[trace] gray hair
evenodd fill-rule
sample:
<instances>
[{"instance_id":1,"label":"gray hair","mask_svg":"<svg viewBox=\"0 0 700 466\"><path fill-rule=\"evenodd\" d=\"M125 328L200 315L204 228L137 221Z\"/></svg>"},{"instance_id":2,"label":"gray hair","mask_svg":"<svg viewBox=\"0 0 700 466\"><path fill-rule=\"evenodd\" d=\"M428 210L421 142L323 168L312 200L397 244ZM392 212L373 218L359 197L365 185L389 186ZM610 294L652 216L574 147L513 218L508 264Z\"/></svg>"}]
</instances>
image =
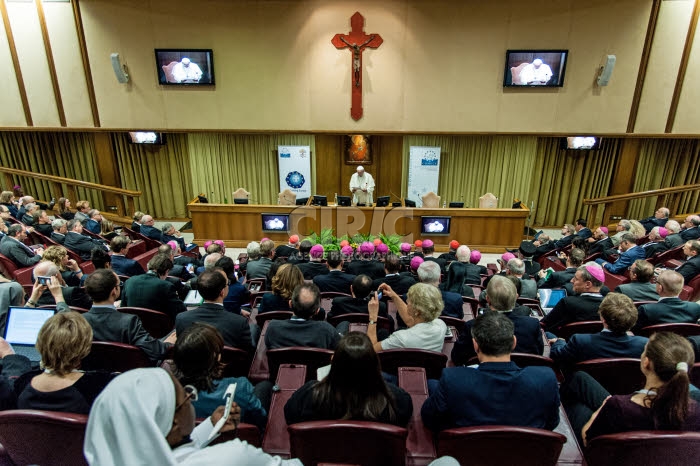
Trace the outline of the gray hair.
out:
<instances>
[{"instance_id":1,"label":"gray hair","mask_svg":"<svg viewBox=\"0 0 700 466\"><path fill-rule=\"evenodd\" d=\"M489 281L486 291L490 307L498 311L509 311L514 308L517 298L517 290L512 281L505 277L498 275L494 275Z\"/></svg>"},{"instance_id":2,"label":"gray hair","mask_svg":"<svg viewBox=\"0 0 700 466\"><path fill-rule=\"evenodd\" d=\"M507 268L511 271L512 274L517 275L523 275L525 272L525 266L524 262L520 259L515 258L510 260L507 264Z\"/></svg>"},{"instance_id":3,"label":"gray hair","mask_svg":"<svg viewBox=\"0 0 700 466\"><path fill-rule=\"evenodd\" d=\"M67 224L66 220L59 218L54 219L51 224L53 229L53 230L57 231Z\"/></svg>"},{"instance_id":4,"label":"gray hair","mask_svg":"<svg viewBox=\"0 0 700 466\"><path fill-rule=\"evenodd\" d=\"M260 243L253 241L254 242L250 242L247 246L247 253L250 261L259 258L261 253L260 252Z\"/></svg>"},{"instance_id":5,"label":"gray hair","mask_svg":"<svg viewBox=\"0 0 700 466\"><path fill-rule=\"evenodd\" d=\"M170 223L164 223L161 228L162 233L166 233L174 226Z\"/></svg>"},{"instance_id":6,"label":"gray hair","mask_svg":"<svg viewBox=\"0 0 700 466\"><path fill-rule=\"evenodd\" d=\"M619 223L622 228L627 231L628 231L631 229L632 225L630 221L625 219L621 219Z\"/></svg>"},{"instance_id":7,"label":"gray hair","mask_svg":"<svg viewBox=\"0 0 700 466\"><path fill-rule=\"evenodd\" d=\"M460 245L457 249L455 254L458 261L461 262L465 262L465 263L470 261L470 256L471 252L469 247L465 245Z\"/></svg>"},{"instance_id":8,"label":"gray hair","mask_svg":"<svg viewBox=\"0 0 700 466\"><path fill-rule=\"evenodd\" d=\"M676 233L680 232L681 228L680 224L675 220L668 220L666 224L665 223L665 228L670 232L675 234Z\"/></svg>"},{"instance_id":9,"label":"gray hair","mask_svg":"<svg viewBox=\"0 0 700 466\"><path fill-rule=\"evenodd\" d=\"M440 290L432 285L424 283L418 283L411 286L407 294L407 298L411 306L425 322L430 322L439 317L443 310L444 304Z\"/></svg>"},{"instance_id":10,"label":"gray hair","mask_svg":"<svg viewBox=\"0 0 700 466\"><path fill-rule=\"evenodd\" d=\"M441 273L439 264L433 261L425 261L419 265L417 272L420 282L423 283L436 286L440 283L440 273Z\"/></svg>"},{"instance_id":11,"label":"gray hair","mask_svg":"<svg viewBox=\"0 0 700 466\"><path fill-rule=\"evenodd\" d=\"M222 254L218 253L211 253L213 254L208 254L204 259L204 268L207 270L214 268L218 260L222 258Z\"/></svg>"}]
</instances>

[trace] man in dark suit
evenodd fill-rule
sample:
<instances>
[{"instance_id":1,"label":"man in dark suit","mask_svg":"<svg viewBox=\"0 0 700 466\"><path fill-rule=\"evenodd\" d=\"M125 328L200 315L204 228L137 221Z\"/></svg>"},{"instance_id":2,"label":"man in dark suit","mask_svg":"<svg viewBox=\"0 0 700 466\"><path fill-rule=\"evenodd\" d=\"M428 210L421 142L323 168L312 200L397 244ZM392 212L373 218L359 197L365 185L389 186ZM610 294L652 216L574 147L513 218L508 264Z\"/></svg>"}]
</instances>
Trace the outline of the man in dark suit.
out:
<instances>
[{"instance_id":1,"label":"man in dark suit","mask_svg":"<svg viewBox=\"0 0 700 466\"><path fill-rule=\"evenodd\" d=\"M556 249L555 242L551 240L549 236L545 234L540 234L538 238L532 242L535 247L536 247L536 251L533 257L534 260L537 260L552 250Z\"/></svg>"},{"instance_id":2,"label":"man in dark suit","mask_svg":"<svg viewBox=\"0 0 700 466\"><path fill-rule=\"evenodd\" d=\"M88 211L88 219L85 221L84 226L85 229L97 235L101 234L101 227L102 217L100 213L97 209L92 209Z\"/></svg>"},{"instance_id":3,"label":"man in dark suit","mask_svg":"<svg viewBox=\"0 0 700 466\"><path fill-rule=\"evenodd\" d=\"M372 282L372 290L376 290L383 283L387 283L397 294L402 295L406 294L409 288L416 283L415 279L413 277L409 276L400 275L401 263L401 259L397 256L393 254L388 254L384 262L384 266L386 275L382 278L376 279Z\"/></svg>"},{"instance_id":4,"label":"man in dark suit","mask_svg":"<svg viewBox=\"0 0 700 466\"><path fill-rule=\"evenodd\" d=\"M278 246L275 250L275 257L283 257L288 258L292 255L297 253L297 248L299 244L299 235L293 235L289 237L288 245L283 244Z\"/></svg>"},{"instance_id":5,"label":"man in dark suit","mask_svg":"<svg viewBox=\"0 0 700 466\"><path fill-rule=\"evenodd\" d=\"M689 215L685 220L682 225L683 229L680 233L680 236L684 242L693 239L700 239L700 216L696 215Z\"/></svg>"},{"instance_id":6,"label":"man in dark suit","mask_svg":"<svg viewBox=\"0 0 700 466\"><path fill-rule=\"evenodd\" d=\"M444 253L439 256L438 255L438 259L444 260L448 264L453 261L457 260L456 252L460 245L459 241L453 240L449 244L449 249L447 253Z\"/></svg>"},{"instance_id":7,"label":"man in dark suit","mask_svg":"<svg viewBox=\"0 0 700 466\"><path fill-rule=\"evenodd\" d=\"M636 260L645 258L644 250L640 247L636 245L636 239L631 233L626 233L621 237L619 246L622 253L614 263L610 263L600 258L595 261L604 268L613 274L623 274L634 262Z\"/></svg>"},{"instance_id":8,"label":"man in dark suit","mask_svg":"<svg viewBox=\"0 0 700 466\"><path fill-rule=\"evenodd\" d=\"M654 269L652 265L645 260L639 259L630 268L630 278L631 282L617 286L614 291L617 293L621 293L629 297L633 302L642 301L657 301L659 296L656 290L656 285L650 282L654 274Z\"/></svg>"},{"instance_id":9,"label":"man in dark suit","mask_svg":"<svg viewBox=\"0 0 700 466\"><path fill-rule=\"evenodd\" d=\"M371 243L367 242L362 244L358 248L360 259L355 259L350 262L347 267L347 273L358 275L365 274L374 280L381 278L385 276L384 265L379 261L373 259L375 246Z\"/></svg>"},{"instance_id":10,"label":"man in dark suit","mask_svg":"<svg viewBox=\"0 0 700 466\"><path fill-rule=\"evenodd\" d=\"M164 244L168 243L170 241L174 241L179 245L180 250L185 251L187 250L187 246L184 239L181 237L181 233L170 223L164 223L161 228L161 236L159 241Z\"/></svg>"},{"instance_id":11,"label":"man in dark suit","mask_svg":"<svg viewBox=\"0 0 700 466\"><path fill-rule=\"evenodd\" d=\"M463 319L464 315L463 308L463 301L460 294L452 292L440 290L444 304L444 307L441 315ZM417 272L420 282L439 288L440 280L440 267L438 263L434 261L426 261L419 265Z\"/></svg>"},{"instance_id":12,"label":"man in dark suit","mask_svg":"<svg viewBox=\"0 0 700 466\"><path fill-rule=\"evenodd\" d=\"M106 249L105 244L96 239L83 235L83 227L79 220L73 219L67 223L67 230L64 246L76 253L84 260L89 260L92 249L97 247L99 248Z\"/></svg>"},{"instance_id":13,"label":"man in dark suit","mask_svg":"<svg viewBox=\"0 0 700 466\"><path fill-rule=\"evenodd\" d=\"M598 320L598 309L603 299L600 290L605 278L603 270L594 264L580 266L572 279L573 289L575 296L568 296L560 300L552 310L542 319L541 324L548 332L555 332L562 326L572 322Z\"/></svg>"},{"instance_id":14,"label":"man in dark suit","mask_svg":"<svg viewBox=\"0 0 700 466\"><path fill-rule=\"evenodd\" d=\"M61 218L56 218L51 225L53 230L50 237L53 241L61 245L63 245L65 241L65 235L67 232L67 221Z\"/></svg>"},{"instance_id":15,"label":"man in dark suit","mask_svg":"<svg viewBox=\"0 0 700 466\"><path fill-rule=\"evenodd\" d=\"M649 259L655 255L666 250L666 244L665 239L668 235L668 230L664 227L654 227L648 234L649 241L641 246L645 253L645 258Z\"/></svg>"},{"instance_id":16,"label":"man in dark suit","mask_svg":"<svg viewBox=\"0 0 700 466\"><path fill-rule=\"evenodd\" d=\"M457 367L444 369L438 384L431 383L430 395L421 408L421 415L424 425L435 432L448 428L487 425L511 425L553 430L559 424L559 394L557 380L552 370L545 367L532 366L521 368L510 360L510 354L516 346L513 322L500 312L488 312L475 320L470 341L479 359L479 368Z\"/></svg>"},{"instance_id":17,"label":"man in dark suit","mask_svg":"<svg viewBox=\"0 0 700 466\"><path fill-rule=\"evenodd\" d=\"M562 339L550 339L551 349L550 358L559 364L565 366L571 366L582 361L599 358L640 358L648 339L641 336L631 336L626 333L637 323L638 312L631 299L624 295L617 293L608 293L602 302L599 308L600 319L605 329L598 334L574 334L567 343Z\"/></svg>"},{"instance_id":18,"label":"man in dark suit","mask_svg":"<svg viewBox=\"0 0 700 466\"><path fill-rule=\"evenodd\" d=\"M587 223L585 219L580 218L576 220L575 228L576 233L574 235L580 238L586 240L592 237L592 231L587 227Z\"/></svg>"},{"instance_id":19,"label":"man in dark suit","mask_svg":"<svg viewBox=\"0 0 700 466\"><path fill-rule=\"evenodd\" d=\"M552 272L547 279L547 270L541 270L538 275L539 279L537 285L538 288L552 289L553 288L562 288L568 283L570 283L575 274L578 267L582 264L585 257L585 252L581 249L575 248L571 250L566 259L566 270L560 271Z\"/></svg>"},{"instance_id":20,"label":"man in dark suit","mask_svg":"<svg viewBox=\"0 0 700 466\"><path fill-rule=\"evenodd\" d=\"M294 315L288 321L274 320L270 321L265 337L266 348L271 349L295 346L335 349L341 337L340 333L331 325L327 322L314 320L313 316L319 312L320 306L320 293L317 286L313 284L304 284L296 287L293 292L291 302Z\"/></svg>"},{"instance_id":21,"label":"man in dark suit","mask_svg":"<svg viewBox=\"0 0 700 466\"><path fill-rule=\"evenodd\" d=\"M93 300L93 305L89 312L83 314L93 330L93 340L98 341L105 341L129 344L141 348L153 362L165 359L166 352L175 339L174 332L166 341L161 341L150 336L144 328L138 316L119 312L113 305L120 295L119 280L116 274L108 269L99 269L92 273L86 280L86 290Z\"/></svg>"},{"instance_id":22,"label":"man in dark suit","mask_svg":"<svg viewBox=\"0 0 700 466\"><path fill-rule=\"evenodd\" d=\"M329 251L327 257L326 264L329 270L328 274L321 274L313 277L313 281L319 288L320 292L333 292L351 294L351 285L356 276L342 272L343 264L343 255L338 251Z\"/></svg>"},{"instance_id":23,"label":"man in dark suit","mask_svg":"<svg viewBox=\"0 0 700 466\"><path fill-rule=\"evenodd\" d=\"M260 258L256 260L247 262L247 269L246 278L249 280L254 279L267 278L267 275L272 265L274 253L274 242L268 239L260 243Z\"/></svg>"},{"instance_id":24,"label":"man in dark suit","mask_svg":"<svg viewBox=\"0 0 700 466\"><path fill-rule=\"evenodd\" d=\"M130 241L128 237L120 236L116 236L110 243L110 248L112 252L111 259L112 257L111 267L117 274L121 275L130 276L128 277L144 274L145 272L140 264L134 260L126 257L125 254Z\"/></svg>"},{"instance_id":25,"label":"man in dark suit","mask_svg":"<svg viewBox=\"0 0 700 466\"><path fill-rule=\"evenodd\" d=\"M151 215L144 215L141 220L142 221L140 230L140 234L145 236L156 241L160 242L162 234L161 230L153 226L155 222Z\"/></svg>"},{"instance_id":26,"label":"man in dark suit","mask_svg":"<svg viewBox=\"0 0 700 466\"><path fill-rule=\"evenodd\" d=\"M657 303L640 306L638 321L634 331L650 325L669 323L696 323L700 317L700 305L694 302L682 301L679 297L683 287L683 278L681 274L675 271L669 270L664 270L658 275L656 287L660 298Z\"/></svg>"},{"instance_id":27,"label":"man in dark suit","mask_svg":"<svg viewBox=\"0 0 700 466\"><path fill-rule=\"evenodd\" d=\"M554 242L555 249L560 249L565 247L571 244L574 238L576 231L575 226L570 224L566 224L562 227L561 234L562 232L562 237Z\"/></svg>"},{"instance_id":28,"label":"man in dark suit","mask_svg":"<svg viewBox=\"0 0 700 466\"><path fill-rule=\"evenodd\" d=\"M178 297L175 285L166 280L168 273L173 267L172 261L167 255L157 254L148 262L148 273L132 277L126 281L123 289L121 305L126 306L141 307L156 310L164 313L175 319L176 315L187 310L184 304Z\"/></svg>"},{"instance_id":29,"label":"man in dark suit","mask_svg":"<svg viewBox=\"0 0 700 466\"><path fill-rule=\"evenodd\" d=\"M446 261L437 257L434 257L434 244L432 240L428 239L423 241L422 246L423 257L425 261L432 261L438 264L440 268L441 273L444 273L446 268Z\"/></svg>"},{"instance_id":30,"label":"man in dark suit","mask_svg":"<svg viewBox=\"0 0 700 466\"><path fill-rule=\"evenodd\" d=\"M33 226L35 231L46 237L50 237L53 230L50 218L45 210L41 210L37 219Z\"/></svg>"},{"instance_id":31,"label":"man in dark suit","mask_svg":"<svg viewBox=\"0 0 700 466\"><path fill-rule=\"evenodd\" d=\"M606 250L614 248L613 242L608 236L608 228L601 226L594 231L593 236L587 239L589 244L588 253L589 256L598 253L602 254Z\"/></svg>"},{"instance_id":32,"label":"man in dark suit","mask_svg":"<svg viewBox=\"0 0 700 466\"><path fill-rule=\"evenodd\" d=\"M653 216L643 219L638 221L643 225L645 229L647 234L655 227L664 227L668 220L670 213L669 209L665 207L659 207Z\"/></svg>"},{"instance_id":33,"label":"man in dark suit","mask_svg":"<svg viewBox=\"0 0 700 466\"><path fill-rule=\"evenodd\" d=\"M0 252L9 259L13 261L18 268L23 268L30 267L36 264L40 261L44 250L40 248L33 250L24 244L27 234L24 225L18 224L13 224L8 229L7 234L0 242Z\"/></svg>"},{"instance_id":34,"label":"man in dark suit","mask_svg":"<svg viewBox=\"0 0 700 466\"><path fill-rule=\"evenodd\" d=\"M688 260L675 269L676 271L682 275L684 280L684 284L689 284L692 279L700 273L700 241L696 240L691 240L686 242L683 248L683 252Z\"/></svg>"},{"instance_id":35,"label":"man in dark suit","mask_svg":"<svg viewBox=\"0 0 700 466\"><path fill-rule=\"evenodd\" d=\"M542 266L537 262L533 261L533 257L536 253L537 249L534 244L530 241L522 241L519 247L518 251L519 257L523 260L525 267L525 273L530 277L535 277L540 270Z\"/></svg>"},{"instance_id":36,"label":"man in dark suit","mask_svg":"<svg viewBox=\"0 0 700 466\"><path fill-rule=\"evenodd\" d=\"M298 268L302 271L305 280L313 280L316 276L328 274L329 270L328 266L322 262L324 253L324 249L322 245L318 244L312 247L309 253L310 258L309 262L299 263L296 264Z\"/></svg>"},{"instance_id":37,"label":"man in dark suit","mask_svg":"<svg viewBox=\"0 0 700 466\"><path fill-rule=\"evenodd\" d=\"M369 276L365 275L360 275L354 278L351 287L351 297L337 297L333 299L328 318L346 314L357 313L368 314L369 293L373 290L373 283ZM386 304L380 301L379 306L379 314L380 316L389 318Z\"/></svg>"},{"instance_id":38,"label":"man in dark suit","mask_svg":"<svg viewBox=\"0 0 700 466\"><path fill-rule=\"evenodd\" d=\"M225 311L223 304L224 299L228 294L228 279L224 271L220 267L205 271L199 275L197 290L205 301L199 308L178 314L175 321L176 333L181 335L189 326L196 322L201 322L209 324L217 328L223 338L225 345L242 349L251 352L255 349L252 345L251 332L247 319L237 314Z\"/></svg>"}]
</instances>

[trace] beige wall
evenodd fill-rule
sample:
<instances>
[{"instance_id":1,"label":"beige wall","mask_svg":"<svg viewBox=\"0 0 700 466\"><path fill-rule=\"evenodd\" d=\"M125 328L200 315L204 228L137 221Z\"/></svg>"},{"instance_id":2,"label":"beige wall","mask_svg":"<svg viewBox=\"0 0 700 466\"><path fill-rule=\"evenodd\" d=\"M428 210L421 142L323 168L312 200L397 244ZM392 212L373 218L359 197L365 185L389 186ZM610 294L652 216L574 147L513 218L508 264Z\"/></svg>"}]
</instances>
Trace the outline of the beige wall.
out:
<instances>
[{"instance_id":1,"label":"beige wall","mask_svg":"<svg viewBox=\"0 0 700 466\"><path fill-rule=\"evenodd\" d=\"M246 130L448 132L623 133L626 129L652 0L573 0L491 1L413 0L339 1L309 0L249 1L121 0L84 0L80 2L102 128L124 128ZM636 132L648 134L663 132L693 0L663 3ZM46 3L47 20L69 127L91 127L92 123L70 3ZM33 115L37 125L58 126L57 114L33 3L8 3L14 31ZM502 88L505 49L506 48L569 48L570 56L563 89L506 89ZM213 48L217 85L212 88L182 88L158 86L153 48ZM337 50L329 42L335 33L349 31L349 17L358 10L366 17L366 33L378 32L385 40L379 49L365 51L363 57L364 117L358 123L350 118L351 53ZM24 120L17 90L11 86L0 102L7 104L0 119L0 126L22 126ZM690 62L683 98L692 103L700 92L700 52L696 48ZM681 104L674 131L699 134L700 118L690 104ZM617 64L609 87L599 88L594 80L606 54L617 54ZM118 51L132 76L129 85L119 84L112 71L109 54ZM8 54L5 36L0 41L0 59ZM18 32L15 24L26 23L27 27Z\"/></svg>"}]
</instances>

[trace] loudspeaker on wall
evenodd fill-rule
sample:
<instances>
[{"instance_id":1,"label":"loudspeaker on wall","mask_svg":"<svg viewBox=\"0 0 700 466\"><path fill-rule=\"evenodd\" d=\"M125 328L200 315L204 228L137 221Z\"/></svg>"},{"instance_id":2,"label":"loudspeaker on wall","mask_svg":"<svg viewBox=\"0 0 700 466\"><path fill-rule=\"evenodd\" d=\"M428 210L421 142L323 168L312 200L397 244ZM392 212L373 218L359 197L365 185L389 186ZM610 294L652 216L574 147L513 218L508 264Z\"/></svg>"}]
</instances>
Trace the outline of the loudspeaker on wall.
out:
<instances>
[{"instance_id":1,"label":"loudspeaker on wall","mask_svg":"<svg viewBox=\"0 0 700 466\"><path fill-rule=\"evenodd\" d=\"M597 79L597 84L600 86L607 86L610 80L616 61L616 55L607 55L606 57L605 64L601 68L600 74Z\"/></svg>"},{"instance_id":2,"label":"loudspeaker on wall","mask_svg":"<svg viewBox=\"0 0 700 466\"><path fill-rule=\"evenodd\" d=\"M128 83L130 78L125 65L121 65L120 58L118 53L112 53L110 56L113 69L116 77L119 83Z\"/></svg>"}]
</instances>

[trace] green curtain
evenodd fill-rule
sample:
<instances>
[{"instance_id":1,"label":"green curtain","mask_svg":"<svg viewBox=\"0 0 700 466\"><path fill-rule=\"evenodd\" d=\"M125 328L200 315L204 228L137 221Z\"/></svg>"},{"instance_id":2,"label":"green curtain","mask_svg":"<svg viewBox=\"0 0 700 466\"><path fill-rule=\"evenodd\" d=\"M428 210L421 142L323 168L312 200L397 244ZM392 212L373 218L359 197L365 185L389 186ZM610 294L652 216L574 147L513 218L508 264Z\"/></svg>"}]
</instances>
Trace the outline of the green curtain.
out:
<instances>
[{"instance_id":1,"label":"green curtain","mask_svg":"<svg viewBox=\"0 0 700 466\"><path fill-rule=\"evenodd\" d=\"M142 196L135 198L135 209L159 218L187 218L187 204L196 195L192 189L187 134L167 134L166 144L162 146L151 146L129 143L124 133L114 133L111 138L121 180L122 188L141 191Z\"/></svg>"},{"instance_id":2,"label":"green curtain","mask_svg":"<svg viewBox=\"0 0 700 466\"><path fill-rule=\"evenodd\" d=\"M696 139L648 139L642 141L632 192L644 191L680 185L700 183L700 145ZM630 201L627 214L628 218L644 218L653 214L658 197L648 198ZM677 212L671 212L671 215L686 213L697 212L700 199L700 191L695 191L681 194Z\"/></svg>"},{"instance_id":3,"label":"green curtain","mask_svg":"<svg viewBox=\"0 0 700 466\"><path fill-rule=\"evenodd\" d=\"M93 134L64 132L59 133L37 132L1 132L0 137L0 162L2 166L44 174L59 176L88 182L99 183L95 162L95 151ZM53 197L58 198L68 194L61 192L53 192L50 182L24 177L14 177L16 182L22 186L24 193L39 199L48 201ZM74 205L80 199L89 201L91 205L100 209L104 209L102 197L98 191L78 187L75 192L79 199L70 199ZM11 185L2 189L11 189Z\"/></svg>"},{"instance_id":4,"label":"green curtain","mask_svg":"<svg viewBox=\"0 0 700 466\"><path fill-rule=\"evenodd\" d=\"M579 217L587 218L590 208L582 204L583 199L605 196L608 194L616 161L621 149L621 140L614 138L603 139L600 150L580 151L564 150L560 149L560 138L539 138L534 172L530 189L529 199L535 201L534 225L549 226L560 226L566 223L573 223ZM596 223L603 217L601 208Z\"/></svg>"},{"instance_id":5,"label":"green curtain","mask_svg":"<svg viewBox=\"0 0 700 466\"><path fill-rule=\"evenodd\" d=\"M195 133L188 136L190 170L192 178L192 186L195 193L205 193L212 203L232 203L232 193L239 188L243 188L249 192L252 204L277 204L279 185L277 151L278 145L296 145L311 146L311 174L312 192L315 192L315 139L313 135L275 134L241 134Z\"/></svg>"},{"instance_id":6,"label":"green curtain","mask_svg":"<svg viewBox=\"0 0 700 466\"><path fill-rule=\"evenodd\" d=\"M463 202L470 207L478 207L480 197L489 191L499 198L499 207L511 207L514 197L526 202L533 175L537 150L537 138L533 136L405 136L403 146L404 160L402 189L404 196L407 191L408 167L410 146L436 146L441 148L441 155L438 193L445 202Z\"/></svg>"}]
</instances>

